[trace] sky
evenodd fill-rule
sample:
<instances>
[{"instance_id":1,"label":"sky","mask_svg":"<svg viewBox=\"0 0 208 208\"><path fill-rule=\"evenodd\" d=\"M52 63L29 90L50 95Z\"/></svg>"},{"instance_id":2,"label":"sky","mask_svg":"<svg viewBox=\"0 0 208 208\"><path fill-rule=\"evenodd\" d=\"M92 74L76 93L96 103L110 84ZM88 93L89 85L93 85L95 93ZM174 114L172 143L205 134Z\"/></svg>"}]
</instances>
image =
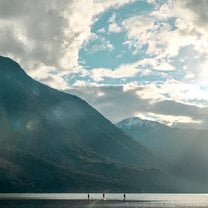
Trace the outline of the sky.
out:
<instances>
[{"instance_id":1,"label":"sky","mask_svg":"<svg viewBox=\"0 0 208 208\"><path fill-rule=\"evenodd\" d=\"M0 55L11 57L18 62L31 77L54 88L77 95L86 101L100 112L108 119L115 123L125 118L137 116L143 119L155 120L170 126L179 127L208 128L208 20L208 0L34 0L0 0Z\"/></svg>"}]
</instances>

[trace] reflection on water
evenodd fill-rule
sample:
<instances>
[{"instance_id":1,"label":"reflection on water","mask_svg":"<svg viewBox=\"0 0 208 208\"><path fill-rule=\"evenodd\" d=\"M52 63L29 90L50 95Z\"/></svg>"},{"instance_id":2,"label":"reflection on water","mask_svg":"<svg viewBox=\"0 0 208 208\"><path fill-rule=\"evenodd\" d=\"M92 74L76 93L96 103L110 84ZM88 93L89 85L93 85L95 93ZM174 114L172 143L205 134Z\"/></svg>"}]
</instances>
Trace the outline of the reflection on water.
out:
<instances>
[{"instance_id":1,"label":"reflection on water","mask_svg":"<svg viewBox=\"0 0 208 208\"><path fill-rule=\"evenodd\" d=\"M123 194L105 194L105 199L107 200L102 200L104 194L94 194L90 193L90 201L88 201L88 193L80 194L74 194L0 194L0 208L89 208L118 208L154 208L191 208L208 207L208 194L126 194L126 202L123 201Z\"/></svg>"}]
</instances>

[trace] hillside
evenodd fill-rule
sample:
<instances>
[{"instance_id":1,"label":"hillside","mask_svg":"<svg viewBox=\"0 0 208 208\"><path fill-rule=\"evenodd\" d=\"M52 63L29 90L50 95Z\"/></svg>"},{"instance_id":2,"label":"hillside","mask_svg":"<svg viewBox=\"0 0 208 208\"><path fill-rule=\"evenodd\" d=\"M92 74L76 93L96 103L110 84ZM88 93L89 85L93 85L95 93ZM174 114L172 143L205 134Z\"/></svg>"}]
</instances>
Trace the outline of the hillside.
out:
<instances>
[{"instance_id":1,"label":"hillside","mask_svg":"<svg viewBox=\"0 0 208 208\"><path fill-rule=\"evenodd\" d=\"M174 128L166 126L158 122L143 120L139 118L135 117L135 118L124 119L124 120L116 124L120 128L127 134L125 135L131 136L136 141L143 145L150 150L165 160L168 165L169 172L180 179L179 181L187 181L187 185L185 182L184 186L190 186L187 191L196 190L200 192L207 190L208 180L208 168L207 164L208 158L208 153L207 149L208 145L208 137L207 139L208 131L206 130L192 129Z\"/></svg>"},{"instance_id":2,"label":"hillside","mask_svg":"<svg viewBox=\"0 0 208 208\"><path fill-rule=\"evenodd\" d=\"M176 189L167 173L161 170L161 162L145 147L124 134L121 130L117 128L83 100L75 96L58 91L36 81L29 77L17 63L8 58L0 57L0 192L65 192L106 191L151 192L160 192L175 191Z\"/></svg>"}]
</instances>

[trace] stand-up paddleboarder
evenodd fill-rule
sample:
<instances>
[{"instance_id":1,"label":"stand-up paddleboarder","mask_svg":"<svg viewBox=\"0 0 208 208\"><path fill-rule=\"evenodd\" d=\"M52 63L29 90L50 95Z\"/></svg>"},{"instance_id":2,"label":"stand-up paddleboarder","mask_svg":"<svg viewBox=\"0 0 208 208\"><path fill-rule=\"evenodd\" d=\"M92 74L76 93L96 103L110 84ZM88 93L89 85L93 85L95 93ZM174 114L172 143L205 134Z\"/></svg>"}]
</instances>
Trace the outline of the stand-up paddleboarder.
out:
<instances>
[{"instance_id":1,"label":"stand-up paddleboarder","mask_svg":"<svg viewBox=\"0 0 208 208\"><path fill-rule=\"evenodd\" d=\"M105 200L105 193L103 193L103 200Z\"/></svg>"},{"instance_id":2,"label":"stand-up paddleboarder","mask_svg":"<svg viewBox=\"0 0 208 208\"><path fill-rule=\"evenodd\" d=\"M126 201L126 194L124 192L123 197L123 201Z\"/></svg>"},{"instance_id":3,"label":"stand-up paddleboarder","mask_svg":"<svg viewBox=\"0 0 208 208\"><path fill-rule=\"evenodd\" d=\"M90 194L88 192L88 201L90 201Z\"/></svg>"}]
</instances>

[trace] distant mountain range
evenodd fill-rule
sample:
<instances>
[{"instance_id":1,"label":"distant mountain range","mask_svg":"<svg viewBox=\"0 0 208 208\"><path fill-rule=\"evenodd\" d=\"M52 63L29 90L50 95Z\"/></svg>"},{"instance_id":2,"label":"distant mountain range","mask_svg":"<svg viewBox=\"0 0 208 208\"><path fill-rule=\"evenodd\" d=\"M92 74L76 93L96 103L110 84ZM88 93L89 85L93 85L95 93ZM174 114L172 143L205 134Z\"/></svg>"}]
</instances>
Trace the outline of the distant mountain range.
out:
<instances>
[{"instance_id":1,"label":"distant mountain range","mask_svg":"<svg viewBox=\"0 0 208 208\"><path fill-rule=\"evenodd\" d=\"M190 191L196 191L203 192L208 190L208 130L187 129L173 128L164 125L158 122L143 120L137 117L126 119L116 124L116 125L126 133L126 135L130 136L150 150L165 160L170 173L179 178L184 185L184 188L186 188ZM185 181L189 182L186 185Z\"/></svg>"},{"instance_id":2,"label":"distant mountain range","mask_svg":"<svg viewBox=\"0 0 208 208\"><path fill-rule=\"evenodd\" d=\"M95 192L102 191L115 192L174 192L181 189L175 185L174 178L163 167L163 162L143 145L126 135L98 112L84 101L78 97L58 91L36 81L29 77L17 63L8 58L0 57L0 192Z\"/></svg>"}]
</instances>

